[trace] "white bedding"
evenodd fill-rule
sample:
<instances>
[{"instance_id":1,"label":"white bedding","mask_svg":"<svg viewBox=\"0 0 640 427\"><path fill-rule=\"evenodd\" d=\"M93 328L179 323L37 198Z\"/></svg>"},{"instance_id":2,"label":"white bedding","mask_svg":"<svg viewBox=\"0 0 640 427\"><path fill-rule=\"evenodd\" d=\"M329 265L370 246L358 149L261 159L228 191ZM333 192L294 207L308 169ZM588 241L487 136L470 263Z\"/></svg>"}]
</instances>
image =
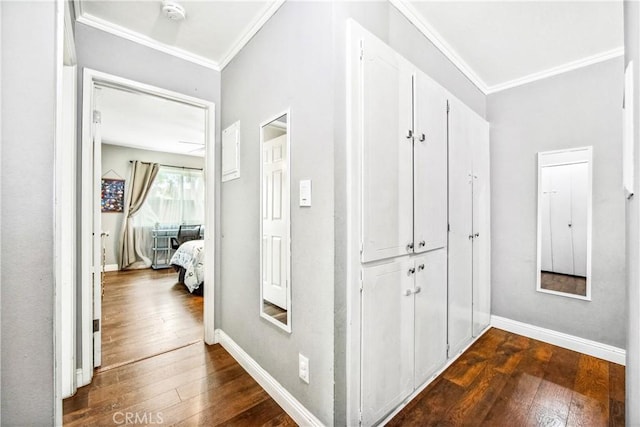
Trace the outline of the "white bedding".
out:
<instances>
[{"instance_id":1,"label":"white bedding","mask_svg":"<svg viewBox=\"0 0 640 427\"><path fill-rule=\"evenodd\" d=\"M170 264L179 266L185 268L184 283L192 294L195 289L196 291L204 281L204 240L192 240L184 243L178 248L170 260Z\"/></svg>"}]
</instances>

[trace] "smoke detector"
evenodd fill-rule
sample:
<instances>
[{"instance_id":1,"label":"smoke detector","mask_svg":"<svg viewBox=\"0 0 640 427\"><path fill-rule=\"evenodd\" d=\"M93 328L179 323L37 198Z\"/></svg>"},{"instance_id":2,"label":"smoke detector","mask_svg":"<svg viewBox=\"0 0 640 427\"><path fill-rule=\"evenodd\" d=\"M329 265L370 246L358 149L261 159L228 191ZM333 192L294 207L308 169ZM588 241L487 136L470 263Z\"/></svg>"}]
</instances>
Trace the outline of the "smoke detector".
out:
<instances>
[{"instance_id":1,"label":"smoke detector","mask_svg":"<svg viewBox=\"0 0 640 427\"><path fill-rule=\"evenodd\" d=\"M179 4L178 2L170 0L164 0L162 3L162 11L164 15L170 20L175 21L180 21L186 19L186 13L184 7Z\"/></svg>"}]
</instances>

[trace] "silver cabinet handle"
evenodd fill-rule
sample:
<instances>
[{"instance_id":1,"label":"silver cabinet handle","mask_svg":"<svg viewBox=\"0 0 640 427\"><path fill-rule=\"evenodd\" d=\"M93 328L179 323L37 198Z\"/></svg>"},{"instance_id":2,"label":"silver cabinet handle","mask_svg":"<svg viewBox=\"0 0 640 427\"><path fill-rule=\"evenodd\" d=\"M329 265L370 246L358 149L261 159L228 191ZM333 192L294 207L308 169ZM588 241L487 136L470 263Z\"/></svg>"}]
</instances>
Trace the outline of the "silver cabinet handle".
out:
<instances>
[{"instance_id":1,"label":"silver cabinet handle","mask_svg":"<svg viewBox=\"0 0 640 427\"><path fill-rule=\"evenodd\" d=\"M423 240L419 243L419 247L424 247L426 244L427 243Z\"/></svg>"},{"instance_id":2,"label":"silver cabinet handle","mask_svg":"<svg viewBox=\"0 0 640 427\"><path fill-rule=\"evenodd\" d=\"M415 273L415 268L411 268L408 270L408 274L410 275Z\"/></svg>"},{"instance_id":3,"label":"silver cabinet handle","mask_svg":"<svg viewBox=\"0 0 640 427\"><path fill-rule=\"evenodd\" d=\"M407 133L406 138L409 139L413 138L413 132L410 128Z\"/></svg>"},{"instance_id":4,"label":"silver cabinet handle","mask_svg":"<svg viewBox=\"0 0 640 427\"><path fill-rule=\"evenodd\" d=\"M407 251L411 252L412 250L413 252L414 245L412 241L411 243L407 244Z\"/></svg>"},{"instance_id":5,"label":"silver cabinet handle","mask_svg":"<svg viewBox=\"0 0 640 427\"><path fill-rule=\"evenodd\" d=\"M414 292L414 294L417 294L421 292L421 288L420 286L416 286Z\"/></svg>"},{"instance_id":6,"label":"silver cabinet handle","mask_svg":"<svg viewBox=\"0 0 640 427\"><path fill-rule=\"evenodd\" d=\"M422 133L419 139L420 142L424 142L426 139L426 137L424 133Z\"/></svg>"},{"instance_id":7,"label":"silver cabinet handle","mask_svg":"<svg viewBox=\"0 0 640 427\"><path fill-rule=\"evenodd\" d=\"M406 291L405 289L404 296L409 296L413 293L412 292L410 289L407 289Z\"/></svg>"},{"instance_id":8,"label":"silver cabinet handle","mask_svg":"<svg viewBox=\"0 0 640 427\"><path fill-rule=\"evenodd\" d=\"M420 271L424 270L425 266L424 264L420 264L418 267L418 271Z\"/></svg>"}]
</instances>

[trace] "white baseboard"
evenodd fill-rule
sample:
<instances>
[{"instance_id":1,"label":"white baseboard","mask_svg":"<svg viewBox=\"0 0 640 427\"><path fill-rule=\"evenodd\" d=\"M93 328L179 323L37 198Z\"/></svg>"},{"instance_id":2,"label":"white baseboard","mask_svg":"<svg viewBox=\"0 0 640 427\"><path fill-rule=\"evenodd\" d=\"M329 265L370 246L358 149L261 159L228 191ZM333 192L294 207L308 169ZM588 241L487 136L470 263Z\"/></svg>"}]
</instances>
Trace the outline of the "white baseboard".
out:
<instances>
[{"instance_id":1,"label":"white baseboard","mask_svg":"<svg viewBox=\"0 0 640 427\"><path fill-rule=\"evenodd\" d=\"M625 366L626 356L626 350L594 341L559 332L525 323L493 315L491 317L491 326L561 347L605 360Z\"/></svg>"},{"instance_id":2,"label":"white baseboard","mask_svg":"<svg viewBox=\"0 0 640 427\"><path fill-rule=\"evenodd\" d=\"M82 368L78 368L77 370L76 368L76 388L79 388L85 385L84 382L84 373Z\"/></svg>"},{"instance_id":3,"label":"white baseboard","mask_svg":"<svg viewBox=\"0 0 640 427\"><path fill-rule=\"evenodd\" d=\"M104 267L104 271L107 272L115 271L119 271L119 267L118 264L106 264Z\"/></svg>"},{"instance_id":4,"label":"white baseboard","mask_svg":"<svg viewBox=\"0 0 640 427\"><path fill-rule=\"evenodd\" d=\"M215 329L216 341L224 347L234 358L264 389L284 410L298 425L307 426L323 426L322 422L318 419L253 359L230 337L220 329Z\"/></svg>"}]
</instances>

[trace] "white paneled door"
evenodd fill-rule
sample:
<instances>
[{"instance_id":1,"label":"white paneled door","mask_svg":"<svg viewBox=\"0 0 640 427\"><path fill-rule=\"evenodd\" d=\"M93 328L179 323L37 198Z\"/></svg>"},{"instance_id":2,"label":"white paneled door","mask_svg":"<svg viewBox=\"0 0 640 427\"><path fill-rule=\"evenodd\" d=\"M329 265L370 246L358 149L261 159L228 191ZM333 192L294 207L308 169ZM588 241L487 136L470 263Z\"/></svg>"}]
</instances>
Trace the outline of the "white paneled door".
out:
<instances>
[{"instance_id":1,"label":"white paneled door","mask_svg":"<svg viewBox=\"0 0 640 427\"><path fill-rule=\"evenodd\" d=\"M473 198L472 193L472 163L470 135L472 131L472 126L469 118L471 114L466 107L457 100L452 100L450 104L449 121L449 156L452 160L449 165L449 223L450 229L448 246L449 252L448 260L449 288L448 304L449 310L449 334L450 355L456 354L468 343L472 336L472 242L473 238L472 211Z\"/></svg>"},{"instance_id":2,"label":"white paneled door","mask_svg":"<svg viewBox=\"0 0 640 427\"><path fill-rule=\"evenodd\" d=\"M387 49L378 49L365 44L362 65L363 100L362 105L363 158L362 169L362 247L362 263L412 253L413 231L412 140L412 76L406 62Z\"/></svg>"},{"instance_id":3,"label":"white paneled door","mask_svg":"<svg viewBox=\"0 0 640 427\"><path fill-rule=\"evenodd\" d=\"M415 122L414 149L414 252L418 253L433 249L445 247L447 243L447 94L445 90L425 75L418 71L415 76L414 83L415 102L414 117Z\"/></svg>"},{"instance_id":4,"label":"white paneled door","mask_svg":"<svg viewBox=\"0 0 640 427\"><path fill-rule=\"evenodd\" d=\"M263 261L263 298L273 304L287 310L287 266L288 260L286 247L289 243L288 228L288 208L289 204L287 187L289 181L287 167L287 134L263 142L263 175L262 179L263 191L262 209L263 223L262 249L264 254Z\"/></svg>"},{"instance_id":5,"label":"white paneled door","mask_svg":"<svg viewBox=\"0 0 640 427\"><path fill-rule=\"evenodd\" d=\"M414 381L414 303L413 293L414 287L414 261L405 259L363 269L362 312L362 425L368 426L374 424L399 404L413 391Z\"/></svg>"}]
</instances>

